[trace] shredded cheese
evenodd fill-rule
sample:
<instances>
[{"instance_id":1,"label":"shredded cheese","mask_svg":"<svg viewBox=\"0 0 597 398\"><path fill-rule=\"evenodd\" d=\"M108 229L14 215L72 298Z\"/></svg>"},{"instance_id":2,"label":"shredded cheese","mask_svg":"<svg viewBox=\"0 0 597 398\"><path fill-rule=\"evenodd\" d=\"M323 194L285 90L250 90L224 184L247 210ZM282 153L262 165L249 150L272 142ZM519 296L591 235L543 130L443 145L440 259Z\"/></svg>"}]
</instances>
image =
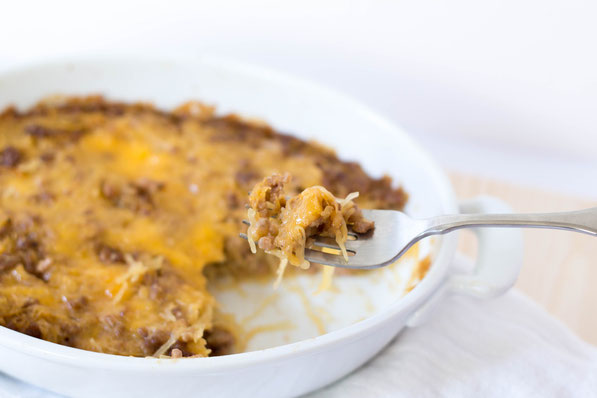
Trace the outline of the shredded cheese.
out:
<instances>
[{"instance_id":1,"label":"shredded cheese","mask_svg":"<svg viewBox=\"0 0 597 398\"><path fill-rule=\"evenodd\" d=\"M175 344L179 337L178 334L172 333L167 341L155 352L153 356L155 357L159 357L163 355Z\"/></svg>"},{"instance_id":2,"label":"shredded cheese","mask_svg":"<svg viewBox=\"0 0 597 398\"><path fill-rule=\"evenodd\" d=\"M253 238L255 231L256 219L255 214L256 216L256 213L254 209L250 208L249 210L248 208L248 217L250 224L250 225L247 232L248 241L250 246L251 251L254 255L257 251L256 250L256 246L255 242Z\"/></svg>"}]
</instances>

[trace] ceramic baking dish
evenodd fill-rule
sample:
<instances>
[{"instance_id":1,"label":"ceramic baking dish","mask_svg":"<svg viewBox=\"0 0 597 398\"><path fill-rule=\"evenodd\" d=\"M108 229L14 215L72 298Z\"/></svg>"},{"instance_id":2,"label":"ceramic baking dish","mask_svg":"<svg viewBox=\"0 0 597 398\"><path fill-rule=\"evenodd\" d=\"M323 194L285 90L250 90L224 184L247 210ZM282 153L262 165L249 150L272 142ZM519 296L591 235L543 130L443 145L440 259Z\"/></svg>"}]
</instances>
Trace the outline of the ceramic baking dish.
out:
<instances>
[{"instance_id":1,"label":"ceramic baking dish","mask_svg":"<svg viewBox=\"0 0 597 398\"><path fill-rule=\"evenodd\" d=\"M308 276L287 283L293 288L282 288L277 294L286 306L299 305L292 301L298 286L307 293L301 298L328 315L322 318L326 334L309 323L311 317L295 315L295 330L274 333L254 340L248 347L249 352L221 357L172 360L125 357L84 351L47 342L0 327L0 370L28 382L65 395L97 397L186 397L192 395L227 397L249 396L270 397L297 396L324 386L351 372L375 355L406 326L413 327L427 316L431 307L448 292L484 297L500 295L513 284L518 273L521 257L520 235L511 231L485 230L480 233L477 266L468 274L454 274L449 267L455 251L456 235L452 234L426 242L419 250L432 256L432 265L426 277L406 295L404 282L412 269L408 259L376 274L338 278L342 290L336 297L308 294L312 281ZM418 217L457 212L486 212L507 210L499 200L484 198L459 204L445 175L425 152L403 131L358 102L305 81L260 68L214 58L169 58L96 56L49 61L0 71L0 108L12 104L21 107L28 106L47 95L100 93L111 99L150 102L167 109L190 99L199 99L215 105L220 112L234 112L265 120L277 129L305 139L314 139L336 149L341 158L358 161L372 175L389 174L411 194L406 212ZM232 313L249 314L272 288L264 284L246 286L251 298L240 297L233 291L215 292L218 298ZM271 310L252 320L257 323L274 322L282 314Z\"/></svg>"}]
</instances>

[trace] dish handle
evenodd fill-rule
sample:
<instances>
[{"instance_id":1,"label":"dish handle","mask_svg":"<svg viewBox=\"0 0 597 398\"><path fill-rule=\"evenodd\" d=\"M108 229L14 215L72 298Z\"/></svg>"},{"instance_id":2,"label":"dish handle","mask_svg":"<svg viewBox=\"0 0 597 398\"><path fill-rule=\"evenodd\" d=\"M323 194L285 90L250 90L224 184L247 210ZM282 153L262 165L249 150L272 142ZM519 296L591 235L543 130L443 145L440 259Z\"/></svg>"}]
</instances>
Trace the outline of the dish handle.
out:
<instances>
[{"instance_id":1,"label":"dish handle","mask_svg":"<svg viewBox=\"0 0 597 398\"><path fill-rule=\"evenodd\" d=\"M523 241L521 229L477 228L472 230L476 234L478 242L478 253L476 263L472 273L458 273L449 275L444 283L431 298L412 314L407 321L408 326L413 327L422 324L440 299L447 294L460 294L482 299L494 298L503 294L513 286L518 276L522 264L523 252ZM480 196L473 199L461 202L459 206L461 213L511 213L511 209L505 202L494 197L486 196Z\"/></svg>"}]
</instances>

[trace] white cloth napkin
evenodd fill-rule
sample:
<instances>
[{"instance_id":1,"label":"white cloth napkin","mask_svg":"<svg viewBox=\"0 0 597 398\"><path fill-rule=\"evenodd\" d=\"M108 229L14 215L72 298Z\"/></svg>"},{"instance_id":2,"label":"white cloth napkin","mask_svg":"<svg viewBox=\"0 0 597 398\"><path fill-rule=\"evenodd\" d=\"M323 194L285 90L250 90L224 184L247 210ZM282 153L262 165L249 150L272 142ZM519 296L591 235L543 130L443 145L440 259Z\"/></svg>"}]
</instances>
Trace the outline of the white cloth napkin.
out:
<instances>
[{"instance_id":1,"label":"white cloth napkin","mask_svg":"<svg viewBox=\"0 0 597 398\"><path fill-rule=\"evenodd\" d=\"M403 331L381 354L360 369L338 382L311 395L311 398L343 397L481 397L586 397L597 396L597 348L582 341L563 325L519 292L514 290L501 297L490 301L481 301L465 297L455 296L446 298L424 325ZM0 374L0 398L46 398L57 396Z\"/></svg>"},{"instance_id":2,"label":"white cloth napkin","mask_svg":"<svg viewBox=\"0 0 597 398\"><path fill-rule=\"evenodd\" d=\"M500 298L484 301L458 296L450 296L443 301L425 324L413 329L405 329L381 354L357 371L340 381L313 394L309 398L416 397L597 397L597 348L583 341L560 322L517 290L512 290ZM588 318L596 314L585 314Z\"/></svg>"}]
</instances>

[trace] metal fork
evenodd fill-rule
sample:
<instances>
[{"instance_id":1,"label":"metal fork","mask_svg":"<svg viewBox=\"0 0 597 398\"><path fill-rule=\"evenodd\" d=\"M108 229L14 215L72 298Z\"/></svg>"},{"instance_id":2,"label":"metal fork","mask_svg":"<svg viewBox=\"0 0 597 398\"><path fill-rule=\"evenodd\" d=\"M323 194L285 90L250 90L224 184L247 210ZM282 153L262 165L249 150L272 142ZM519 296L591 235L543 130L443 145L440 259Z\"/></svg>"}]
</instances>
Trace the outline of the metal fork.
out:
<instances>
[{"instance_id":1,"label":"metal fork","mask_svg":"<svg viewBox=\"0 0 597 398\"><path fill-rule=\"evenodd\" d=\"M463 228L492 227L521 227L559 229L584 233L597 237L597 207L578 211L553 213L519 214L460 214L439 216L427 219L414 219L401 212L392 210L362 210L365 218L375 222L375 230L363 235L350 232L346 247L349 256L347 262L340 253L339 248L333 239L317 237L312 248L305 251L305 257L308 261L337 267L359 269L370 269L382 267L393 263L418 241L428 236L445 234ZM246 234L240 234L242 238L247 239ZM328 252L320 251L327 248ZM242 223L249 224L244 219ZM337 254L329 253L334 250Z\"/></svg>"}]
</instances>

